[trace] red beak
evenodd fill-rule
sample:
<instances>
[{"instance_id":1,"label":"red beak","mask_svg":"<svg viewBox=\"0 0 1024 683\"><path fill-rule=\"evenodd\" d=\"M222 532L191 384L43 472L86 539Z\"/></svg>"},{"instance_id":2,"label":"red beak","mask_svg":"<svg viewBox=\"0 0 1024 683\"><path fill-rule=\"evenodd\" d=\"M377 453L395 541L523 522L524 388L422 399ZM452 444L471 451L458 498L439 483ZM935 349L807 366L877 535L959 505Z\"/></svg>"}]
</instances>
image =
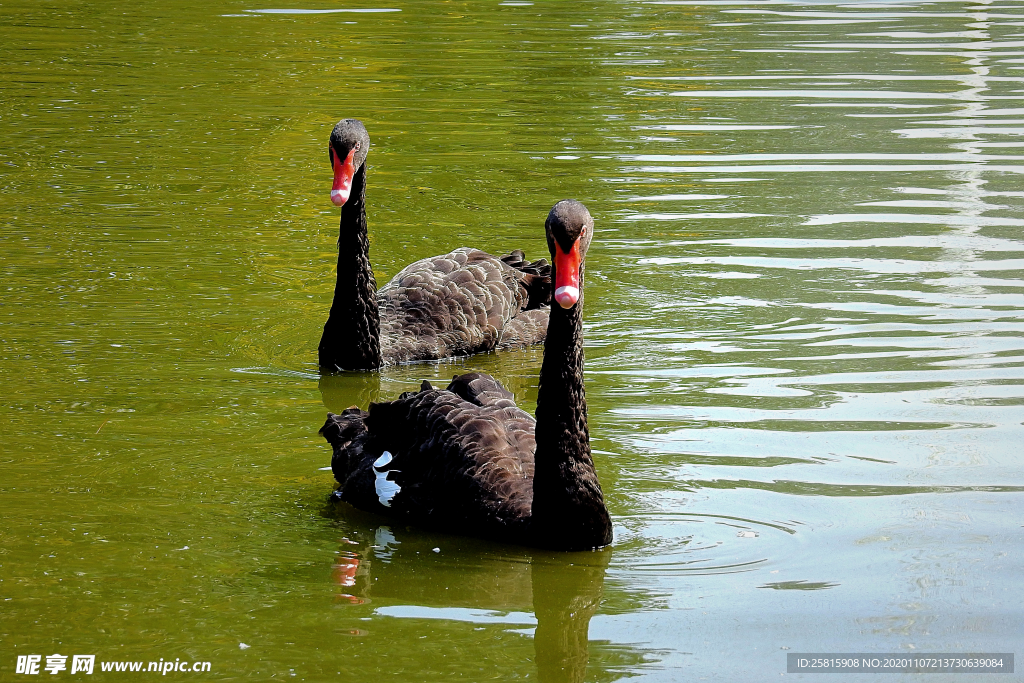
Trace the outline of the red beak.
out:
<instances>
[{"instance_id":1,"label":"red beak","mask_svg":"<svg viewBox=\"0 0 1024 683\"><path fill-rule=\"evenodd\" d=\"M561 247L556 240L555 245L554 265L555 269L555 286L554 297L560 306L566 309L570 308L578 302L580 293L579 285L580 281L579 273L581 260L579 250L579 240L577 239L568 253L563 252Z\"/></svg>"},{"instance_id":2,"label":"red beak","mask_svg":"<svg viewBox=\"0 0 1024 683\"><path fill-rule=\"evenodd\" d=\"M343 206L347 201L351 192L351 188L356 169L355 170L354 159L355 149L350 150L343 163L340 161L338 156L332 148L331 152L332 164L334 172L334 178L331 193L331 202L337 206Z\"/></svg>"}]
</instances>

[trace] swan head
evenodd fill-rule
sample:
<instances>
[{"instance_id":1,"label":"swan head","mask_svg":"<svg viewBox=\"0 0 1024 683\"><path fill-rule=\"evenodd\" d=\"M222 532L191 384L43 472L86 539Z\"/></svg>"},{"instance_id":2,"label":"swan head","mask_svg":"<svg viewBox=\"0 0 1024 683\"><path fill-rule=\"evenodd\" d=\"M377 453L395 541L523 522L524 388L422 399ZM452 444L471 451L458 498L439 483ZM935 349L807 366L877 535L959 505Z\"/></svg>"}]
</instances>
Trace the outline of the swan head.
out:
<instances>
[{"instance_id":1,"label":"swan head","mask_svg":"<svg viewBox=\"0 0 1024 683\"><path fill-rule=\"evenodd\" d=\"M332 203L339 207L344 205L350 196L353 180L357 170L363 166L369 149L370 141L366 130L361 121L354 119L343 119L333 129L330 137L329 155L334 174L331 196Z\"/></svg>"},{"instance_id":2,"label":"swan head","mask_svg":"<svg viewBox=\"0 0 1024 683\"><path fill-rule=\"evenodd\" d=\"M545 224L548 245L554 265L554 298L562 308L569 309L577 304L581 296L581 283L584 260L592 238L594 222L585 205L575 200L561 200L551 210Z\"/></svg>"}]
</instances>

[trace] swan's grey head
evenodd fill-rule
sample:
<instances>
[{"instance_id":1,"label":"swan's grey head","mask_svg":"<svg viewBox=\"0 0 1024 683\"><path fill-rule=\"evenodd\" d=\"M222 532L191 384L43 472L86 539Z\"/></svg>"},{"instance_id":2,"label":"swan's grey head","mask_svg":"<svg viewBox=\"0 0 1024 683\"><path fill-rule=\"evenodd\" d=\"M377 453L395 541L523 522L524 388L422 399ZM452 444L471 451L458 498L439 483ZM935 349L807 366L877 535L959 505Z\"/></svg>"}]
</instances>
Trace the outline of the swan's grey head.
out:
<instances>
[{"instance_id":1,"label":"swan's grey head","mask_svg":"<svg viewBox=\"0 0 1024 683\"><path fill-rule=\"evenodd\" d=\"M364 164L370 145L369 135L361 121L354 119L343 119L332 130L329 146L329 155L334 173L334 180L331 193L331 201L338 206L342 206L346 203L351 192L352 181L356 173Z\"/></svg>"},{"instance_id":2,"label":"swan's grey head","mask_svg":"<svg viewBox=\"0 0 1024 683\"><path fill-rule=\"evenodd\" d=\"M559 305L566 309L573 307L580 299L581 275L584 260L592 238L594 221L586 207L579 201L566 199L559 202L551 209L545 225L548 244L554 265L555 286L554 297Z\"/></svg>"}]
</instances>

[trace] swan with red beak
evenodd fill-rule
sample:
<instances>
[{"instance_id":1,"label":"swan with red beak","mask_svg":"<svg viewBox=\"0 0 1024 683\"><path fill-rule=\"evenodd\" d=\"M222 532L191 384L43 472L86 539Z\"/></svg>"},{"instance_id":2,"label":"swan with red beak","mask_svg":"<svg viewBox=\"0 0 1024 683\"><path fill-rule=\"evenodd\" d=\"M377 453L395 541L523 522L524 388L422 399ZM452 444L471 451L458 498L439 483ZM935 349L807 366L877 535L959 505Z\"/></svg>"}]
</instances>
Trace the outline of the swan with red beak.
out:
<instances>
[{"instance_id":1,"label":"swan with red beak","mask_svg":"<svg viewBox=\"0 0 1024 683\"><path fill-rule=\"evenodd\" d=\"M345 119L338 123L332 132L329 147L329 155L334 175L330 198L335 206L342 207L348 202L357 170L361 168L366 158L369 146L369 138L361 122L353 119Z\"/></svg>"},{"instance_id":2,"label":"swan with red beak","mask_svg":"<svg viewBox=\"0 0 1024 683\"><path fill-rule=\"evenodd\" d=\"M580 202L573 200L562 200L552 209L546 223L548 244L554 263L554 299L564 309L570 309L579 302L581 290L581 278L583 261L591 240L594 223L586 207Z\"/></svg>"},{"instance_id":3,"label":"swan with red beak","mask_svg":"<svg viewBox=\"0 0 1024 683\"><path fill-rule=\"evenodd\" d=\"M367 219L367 160L371 140L364 125L356 119L343 119L331 131L328 154L333 173L330 201L340 209L337 276L331 308L318 349L319 364L324 373L345 370L374 370L386 365L461 356L501 349L520 348L544 341L546 335L549 303L552 296L550 263L543 259L530 263L519 249L501 257L476 249L463 246L443 255L422 258L408 265L378 290L369 258L370 246Z\"/></svg>"}]
</instances>

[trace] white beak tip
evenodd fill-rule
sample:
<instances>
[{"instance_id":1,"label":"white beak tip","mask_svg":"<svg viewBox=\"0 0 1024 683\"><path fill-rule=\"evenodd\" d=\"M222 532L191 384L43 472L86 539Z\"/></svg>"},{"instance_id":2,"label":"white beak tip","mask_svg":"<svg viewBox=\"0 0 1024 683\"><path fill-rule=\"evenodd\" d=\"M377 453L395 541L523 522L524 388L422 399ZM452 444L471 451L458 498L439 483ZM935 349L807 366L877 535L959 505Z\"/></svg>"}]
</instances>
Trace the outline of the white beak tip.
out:
<instances>
[{"instance_id":1,"label":"white beak tip","mask_svg":"<svg viewBox=\"0 0 1024 683\"><path fill-rule=\"evenodd\" d=\"M579 298L579 290L577 287L569 286L563 286L556 289L554 296L555 300L564 308L569 308L576 304Z\"/></svg>"}]
</instances>

